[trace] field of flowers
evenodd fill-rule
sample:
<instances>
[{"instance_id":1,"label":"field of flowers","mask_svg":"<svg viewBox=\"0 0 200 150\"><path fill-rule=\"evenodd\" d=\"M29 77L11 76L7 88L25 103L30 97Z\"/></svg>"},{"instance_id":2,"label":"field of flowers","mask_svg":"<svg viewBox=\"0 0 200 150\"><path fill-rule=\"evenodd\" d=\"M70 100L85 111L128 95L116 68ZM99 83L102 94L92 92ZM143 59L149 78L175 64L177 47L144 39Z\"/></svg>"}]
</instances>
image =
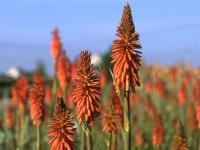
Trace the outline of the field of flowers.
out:
<instances>
[{"instance_id":1,"label":"field of flowers","mask_svg":"<svg viewBox=\"0 0 200 150\"><path fill-rule=\"evenodd\" d=\"M74 61L70 61L62 45L58 28L52 32L51 51L54 70L54 76L47 81L45 76L40 72L36 72L32 78L29 78L24 75L20 76L11 87L10 92L10 100L5 110L0 110L0 150L71 150L75 149L80 150L140 150L151 150L156 149L169 150L200 150L200 68L194 68L189 65L183 65L181 64L168 67L159 65L147 65L142 60L142 52L138 33L136 33L130 6L126 3L120 23L117 29L117 34L118 38L113 41L112 48L108 60L96 66L91 63L91 53L87 50L81 51L78 59Z\"/></svg>"}]
</instances>

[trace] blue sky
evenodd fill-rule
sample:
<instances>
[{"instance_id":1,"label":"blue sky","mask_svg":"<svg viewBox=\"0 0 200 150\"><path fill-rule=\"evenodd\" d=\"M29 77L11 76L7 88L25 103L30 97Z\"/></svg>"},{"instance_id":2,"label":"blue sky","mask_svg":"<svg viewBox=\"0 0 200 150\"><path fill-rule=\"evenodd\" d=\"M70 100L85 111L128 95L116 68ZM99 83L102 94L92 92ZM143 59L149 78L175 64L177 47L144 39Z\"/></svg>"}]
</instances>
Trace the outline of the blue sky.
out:
<instances>
[{"instance_id":1,"label":"blue sky","mask_svg":"<svg viewBox=\"0 0 200 150\"><path fill-rule=\"evenodd\" d=\"M127 1L121 0L44 0L19 0L17 1L8 0L0 2L0 72L6 71L9 67L14 65L22 67L27 70L34 69L37 60L42 59L46 65L49 72L52 72L52 63L50 53L50 46L51 32L54 27L58 27L61 32L61 36L63 43L68 55L72 59L78 55L81 50L88 49L92 52L104 53L111 45L113 40L116 38L115 33L120 20L124 4L129 2L133 11L133 14L136 27L136 31L140 33L140 40L143 47L141 50L143 52L143 56L148 63L153 63L172 64L181 61L191 62L195 66L199 66L200 62L200 12L199 8L200 4L200 0L131 0Z\"/></svg>"}]
</instances>

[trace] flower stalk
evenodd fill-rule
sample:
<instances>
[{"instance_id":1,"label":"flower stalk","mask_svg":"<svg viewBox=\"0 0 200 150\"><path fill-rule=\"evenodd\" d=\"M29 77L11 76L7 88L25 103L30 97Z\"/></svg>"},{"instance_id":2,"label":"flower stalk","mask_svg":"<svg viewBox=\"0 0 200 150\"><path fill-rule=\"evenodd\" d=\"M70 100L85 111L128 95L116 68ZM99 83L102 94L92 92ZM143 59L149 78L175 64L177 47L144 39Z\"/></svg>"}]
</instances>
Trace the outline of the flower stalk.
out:
<instances>
[{"instance_id":1,"label":"flower stalk","mask_svg":"<svg viewBox=\"0 0 200 150\"><path fill-rule=\"evenodd\" d=\"M19 112L20 126L20 140L19 144L20 146L20 150L23 150L24 140L24 113L23 112Z\"/></svg>"},{"instance_id":2,"label":"flower stalk","mask_svg":"<svg viewBox=\"0 0 200 150\"><path fill-rule=\"evenodd\" d=\"M130 126L131 122L130 117L130 93L132 88L134 92L136 86L140 86L139 73L139 68L141 65L141 52L135 49L140 49L141 47L139 40L139 34L135 32L135 27L132 16L130 5L127 3L124 7L123 13L120 24L119 25L116 34L119 38L113 41L112 49L112 53L111 55L112 59L111 63L115 66L113 67L114 81L116 91L120 91L124 98L123 104L124 114L124 127L123 132L124 146L124 150L130 150L131 148L131 130Z\"/></svg>"},{"instance_id":3,"label":"flower stalk","mask_svg":"<svg viewBox=\"0 0 200 150\"><path fill-rule=\"evenodd\" d=\"M113 132L111 132L110 135L110 144L109 142L110 146L109 144L109 150L115 150L116 148L116 141L117 137L115 133Z\"/></svg>"},{"instance_id":4,"label":"flower stalk","mask_svg":"<svg viewBox=\"0 0 200 150\"><path fill-rule=\"evenodd\" d=\"M85 150L85 132L82 128L82 132L81 145L81 150Z\"/></svg>"},{"instance_id":5,"label":"flower stalk","mask_svg":"<svg viewBox=\"0 0 200 150\"><path fill-rule=\"evenodd\" d=\"M41 133L40 126L38 125L36 126L37 134L37 139L36 146L36 150L40 150L41 145L40 147L41 144L40 143L40 137Z\"/></svg>"},{"instance_id":6,"label":"flower stalk","mask_svg":"<svg viewBox=\"0 0 200 150\"><path fill-rule=\"evenodd\" d=\"M124 150L130 150L131 148L131 135L130 120L130 91L125 91L124 94L124 111L125 109L124 114Z\"/></svg>"},{"instance_id":7,"label":"flower stalk","mask_svg":"<svg viewBox=\"0 0 200 150\"><path fill-rule=\"evenodd\" d=\"M91 131L91 127L89 126L87 126L86 131L87 147L87 150L93 150L92 138Z\"/></svg>"}]
</instances>

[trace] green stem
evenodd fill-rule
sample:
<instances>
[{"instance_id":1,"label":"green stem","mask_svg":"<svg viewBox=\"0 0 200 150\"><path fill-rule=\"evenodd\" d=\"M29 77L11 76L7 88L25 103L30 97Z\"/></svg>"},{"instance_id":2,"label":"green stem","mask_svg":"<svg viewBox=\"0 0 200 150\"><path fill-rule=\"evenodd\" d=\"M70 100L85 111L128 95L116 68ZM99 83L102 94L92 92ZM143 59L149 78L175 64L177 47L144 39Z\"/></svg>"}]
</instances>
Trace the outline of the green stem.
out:
<instances>
[{"instance_id":1,"label":"green stem","mask_svg":"<svg viewBox=\"0 0 200 150\"><path fill-rule=\"evenodd\" d=\"M200 150L200 129L197 129L197 141L196 145L197 145L196 149L199 150Z\"/></svg>"},{"instance_id":2,"label":"green stem","mask_svg":"<svg viewBox=\"0 0 200 150\"><path fill-rule=\"evenodd\" d=\"M56 75L55 74L53 80L52 93L52 99L51 103L54 104L54 101L57 93L58 83Z\"/></svg>"},{"instance_id":3,"label":"green stem","mask_svg":"<svg viewBox=\"0 0 200 150\"><path fill-rule=\"evenodd\" d=\"M17 137L16 135L18 150L20 146L20 136L21 138L20 131L20 114L18 109L17 114L17 121L16 119L17 123L16 129Z\"/></svg>"},{"instance_id":4,"label":"green stem","mask_svg":"<svg viewBox=\"0 0 200 150\"><path fill-rule=\"evenodd\" d=\"M62 91L62 95L64 100L66 100L67 94L66 88L63 88Z\"/></svg>"},{"instance_id":5,"label":"green stem","mask_svg":"<svg viewBox=\"0 0 200 150\"><path fill-rule=\"evenodd\" d=\"M116 150L116 142L117 136L114 132L110 133L112 134L111 138L112 136L111 141L110 146L111 144L110 150Z\"/></svg>"},{"instance_id":6,"label":"green stem","mask_svg":"<svg viewBox=\"0 0 200 150\"><path fill-rule=\"evenodd\" d=\"M20 112L20 149L23 150L24 142L24 113L22 112Z\"/></svg>"},{"instance_id":7,"label":"green stem","mask_svg":"<svg viewBox=\"0 0 200 150\"><path fill-rule=\"evenodd\" d=\"M161 150L161 147L159 146L160 147L156 147L155 150Z\"/></svg>"},{"instance_id":8,"label":"green stem","mask_svg":"<svg viewBox=\"0 0 200 150\"><path fill-rule=\"evenodd\" d=\"M82 130L82 134L81 143L81 150L85 150L85 132L86 131Z\"/></svg>"},{"instance_id":9,"label":"green stem","mask_svg":"<svg viewBox=\"0 0 200 150\"><path fill-rule=\"evenodd\" d=\"M15 136L12 136L12 141L14 149L15 148L17 147ZM15 132L14 128L11 128L11 134L14 135L15 135Z\"/></svg>"},{"instance_id":10,"label":"green stem","mask_svg":"<svg viewBox=\"0 0 200 150\"><path fill-rule=\"evenodd\" d=\"M124 150L131 150L131 135L130 120L130 100L129 96L130 98L130 93L129 91L125 91L124 94L124 99L125 97L124 102Z\"/></svg>"},{"instance_id":11,"label":"green stem","mask_svg":"<svg viewBox=\"0 0 200 150\"><path fill-rule=\"evenodd\" d=\"M113 132L109 133L109 138L107 143L106 141L107 145L106 143L107 147L107 150L111 150L112 144L112 133Z\"/></svg>"},{"instance_id":12,"label":"green stem","mask_svg":"<svg viewBox=\"0 0 200 150\"><path fill-rule=\"evenodd\" d=\"M58 82L57 84L57 79L56 75L54 75L53 82L52 91L52 95L50 105L50 110L49 108L50 112L49 110L49 116L51 116L53 112L55 99L56 99L57 92Z\"/></svg>"},{"instance_id":13,"label":"green stem","mask_svg":"<svg viewBox=\"0 0 200 150\"><path fill-rule=\"evenodd\" d=\"M87 141L87 150L93 150L92 143L91 129L91 127L87 126L87 131L86 135Z\"/></svg>"},{"instance_id":14,"label":"green stem","mask_svg":"<svg viewBox=\"0 0 200 150\"><path fill-rule=\"evenodd\" d=\"M39 124L36 128L37 132L37 136L36 139L37 137L36 142L37 140L36 145L36 149L39 150L40 150L40 127Z\"/></svg>"}]
</instances>

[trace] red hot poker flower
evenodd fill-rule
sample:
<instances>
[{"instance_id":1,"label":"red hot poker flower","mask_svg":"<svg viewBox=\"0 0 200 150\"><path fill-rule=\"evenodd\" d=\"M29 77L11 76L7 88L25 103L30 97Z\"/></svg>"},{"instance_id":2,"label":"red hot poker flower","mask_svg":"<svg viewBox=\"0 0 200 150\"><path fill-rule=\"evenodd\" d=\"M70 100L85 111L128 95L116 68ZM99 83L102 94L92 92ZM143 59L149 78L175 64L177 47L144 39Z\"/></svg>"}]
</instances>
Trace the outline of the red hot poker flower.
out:
<instances>
[{"instance_id":1,"label":"red hot poker flower","mask_svg":"<svg viewBox=\"0 0 200 150\"><path fill-rule=\"evenodd\" d=\"M70 63L64 51L63 51L58 58L57 65L57 76L59 83L59 84L63 91L66 87L67 87L69 82L70 76Z\"/></svg>"},{"instance_id":2,"label":"red hot poker flower","mask_svg":"<svg viewBox=\"0 0 200 150\"><path fill-rule=\"evenodd\" d=\"M152 134L152 144L156 147L158 148L163 144L164 140L164 129L162 119L160 115L158 115L157 117L156 115L156 119L153 127Z\"/></svg>"},{"instance_id":3,"label":"red hot poker flower","mask_svg":"<svg viewBox=\"0 0 200 150\"><path fill-rule=\"evenodd\" d=\"M111 63L115 64L113 70L115 85L118 90L128 91L130 87L134 88L136 86L140 86L139 77L138 72L141 61L141 52L136 50L137 49L141 48L141 46L139 42L139 37L138 33L135 32L135 25L134 25L131 13L131 9L128 3L124 8L123 15L121 19L121 22L117 30L117 35L120 39L114 40L112 48L112 56L111 54L112 59Z\"/></svg>"},{"instance_id":4,"label":"red hot poker flower","mask_svg":"<svg viewBox=\"0 0 200 150\"><path fill-rule=\"evenodd\" d=\"M54 60L55 62L60 54L62 48L62 44L59 36L59 31L56 27L52 33L51 49L51 53L52 57Z\"/></svg>"},{"instance_id":5,"label":"red hot poker flower","mask_svg":"<svg viewBox=\"0 0 200 150\"><path fill-rule=\"evenodd\" d=\"M30 114L33 124L37 126L41 126L40 125L44 119L45 114L44 101L44 97L45 95L43 86L42 86L38 84L34 84L30 92Z\"/></svg>"},{"instance_id":6,"label":"red hot poker flower","mask_svg":"<svg viewBox=\"0 0 200 150\"><path fill-rule=\"evenodd\" d=\"M27 103L28 98L29 84L28 78L24 76L21 76L17 81L12 88L11 94L12 96L12 101L18 108L21 112L24 112L25 111L25 107Z\"/></svg>"},{"instance_id":7,"label":"red hot poker flower","mask_svg":"<svg viewBox=\"0 0 200 150\"><path fill-rule=\"evenodd\" d=\"M49 128L48 136L50 137L49 144L51 144L51 150L74 150L75 148L75 142L76 130L74 127L73 118L72 118L70 110L67 108L62 98L63 97L58 97L55 104L53 118L49 124L48 126Z\"/></svg>"},{"instance_id":8,"label":"red hot poker flower","mask_svg":"<svg viewBox=\"0 0 200 150\"><path fill-rule=\"evenodd\" d=\"M99 116L100 112L99 104L100 94L100 83L99 79L96 75L96 72L94 68L91 64L91 60L90 55L88 51L82 51L80 54L80 61L78 66L77 75L75 76L73 86L74 86L72 94L73 95L74 103L75 109L76 107L77 117L78 121L81 123L84 121L88 123L86 124L89 124L93 122L95 117Z\"/></svg>"}]
</instances>

